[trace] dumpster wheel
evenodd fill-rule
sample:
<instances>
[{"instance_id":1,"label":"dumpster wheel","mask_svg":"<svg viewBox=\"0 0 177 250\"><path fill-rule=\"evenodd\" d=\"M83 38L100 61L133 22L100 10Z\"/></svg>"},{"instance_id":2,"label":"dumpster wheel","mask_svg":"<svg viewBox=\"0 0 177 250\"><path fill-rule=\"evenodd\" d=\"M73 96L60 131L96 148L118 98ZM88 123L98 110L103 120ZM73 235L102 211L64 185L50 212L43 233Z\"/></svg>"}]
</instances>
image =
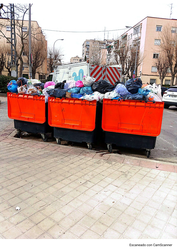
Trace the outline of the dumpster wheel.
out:
<instances>
[{"instance_id":1,"label":"dumpster wheel","mask_svg":"<svg viewBox=\"0 0 177 250\"><path fill-rule=\"evenodd\" d=\"M17 132L14 137L16 138L20 138L21 136L21 130L17 129Z\"/></svg>"},{"instance_id":2,"label":"dumpster wheel","mask_svg":"<svg viewBox=\"0 0 177 250\"><path fill-rule=\"evenodd\" d=\"M45 142L49 141L48 140L48 138L46 134L41 134L42 140Z\"/></svg>"},{"instance_id":3,"label":"dumpster wheel","mask_svg":"<svg viewBox=\"0 0 177 250\"><path fill-rule=\"evenodd\" d=\"M112 154L112 144L107 144L107 148L110 154L111 152Z\"/></svg>"},{"instance_id":4,"label":"dumpster wheel","mask_svg":"<svg viewBox=\"0 0 177 250\"><path fill-rule=\"evenodd\" d=\"M92 147L92 144L91 143L87 143L88 150L89 148L91 151Z\"/></svg>"},{"instance_id":5,"label":"dumpster wheel","mask_svg":"<svg viewBox=\"0 0 177 250\"><path fill-rule=\"evenodd\" d=\"M56 140L57 144L61 145L61 139L60 138L56 138Z\"/></svg>"},{"instance_id":6,"label":"dumpster wheel","mask_svg":"<svg viewBox=\"0 0 177 250\"><path fill-rule=\"evenodd\" d=\"M147 149L146 151L146 155L148 159L150 156L151 151Z\"/></svg>"}]
</instances>

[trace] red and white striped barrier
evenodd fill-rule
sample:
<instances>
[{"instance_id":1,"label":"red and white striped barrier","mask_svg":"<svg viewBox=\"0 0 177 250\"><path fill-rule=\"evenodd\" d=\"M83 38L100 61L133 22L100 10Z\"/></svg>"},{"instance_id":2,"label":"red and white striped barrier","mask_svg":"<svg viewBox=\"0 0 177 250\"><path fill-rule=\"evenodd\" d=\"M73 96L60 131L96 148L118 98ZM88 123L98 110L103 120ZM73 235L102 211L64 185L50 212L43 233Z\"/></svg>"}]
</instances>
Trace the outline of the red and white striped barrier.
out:
<instances>
[{"instance_id":1,"label":"red and white striped barrier","mask_svg":"<svg viewBox=\"0 0 177 250\"><path fill-rule=\"evenodd\" d=\"M110 82L113 86L115 82L120 81L121 75L121 68L117 67L110 67L94 65L90 65L89 69L90 71L90 76L96 79L95 81L101 80L105 80L109 82Z\"/></svg>"}]
</instances>

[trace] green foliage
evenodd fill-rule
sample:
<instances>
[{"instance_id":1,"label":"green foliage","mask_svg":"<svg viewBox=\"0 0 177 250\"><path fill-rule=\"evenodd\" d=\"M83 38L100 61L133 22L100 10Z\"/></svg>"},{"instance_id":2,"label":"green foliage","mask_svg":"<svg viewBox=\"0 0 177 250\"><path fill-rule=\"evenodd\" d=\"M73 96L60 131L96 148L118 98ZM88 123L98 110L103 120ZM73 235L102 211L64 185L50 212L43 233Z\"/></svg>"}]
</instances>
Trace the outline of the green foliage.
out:
<instances>
[{"instance_id":1,"label":"green foliage","mask_svg":"<svg viewBox=\"0 0 177 250\"><path fill-rule=\"evenodd\" d=\"M16 80L18 79L10 76L8 76L0 75L0 93L7 93L8 92L7 85L11 80Z\"/></svg>"}]
</instances>

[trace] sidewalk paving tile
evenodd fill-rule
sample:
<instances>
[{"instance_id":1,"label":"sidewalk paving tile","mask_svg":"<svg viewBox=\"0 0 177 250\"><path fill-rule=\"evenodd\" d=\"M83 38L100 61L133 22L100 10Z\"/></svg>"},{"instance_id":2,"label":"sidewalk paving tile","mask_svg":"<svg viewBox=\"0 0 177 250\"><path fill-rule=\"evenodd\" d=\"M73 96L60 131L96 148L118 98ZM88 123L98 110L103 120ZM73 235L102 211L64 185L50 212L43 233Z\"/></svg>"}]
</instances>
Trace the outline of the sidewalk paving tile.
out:
<instances>
[{"instance_id":1,"label":"sidewalk paving tile","mask_svg":"<svg viewBox=\"0 0 177 250\"><path fill-rule=\"evenodd\" d=\"M6 128L0 133L0 156L1 160L0 173L0 239L177 239L177 207L176 203L177 195L177 164L173 163L155 161L150 159L126 156L116 153L113 154L69 146L59 145L54 142L53 143L13 137L14 131L12 122L10 122ZM17 206L21 207L19 211L15 210Z\"/></svg>"}]
</instances>

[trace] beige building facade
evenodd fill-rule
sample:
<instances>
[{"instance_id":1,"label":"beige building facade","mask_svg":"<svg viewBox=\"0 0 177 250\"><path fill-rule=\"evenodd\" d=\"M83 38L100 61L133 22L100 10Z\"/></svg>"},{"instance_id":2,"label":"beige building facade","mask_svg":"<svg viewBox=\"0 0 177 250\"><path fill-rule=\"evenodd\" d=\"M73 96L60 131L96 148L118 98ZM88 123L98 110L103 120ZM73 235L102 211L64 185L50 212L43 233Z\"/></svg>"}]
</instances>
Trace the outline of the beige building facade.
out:
<instances>
[{"instance_id":1,"label":"beige building facade","mask_svg":"<svg viewBox=\"0 0 177 250\"><path fill-rule=\"evenodd\" d=\"M160 46L162 42L162 35L165 31L165 27L169 27L172 33L177 33L177 19L171 19L151 17L146 17L127 31L121 35L120 42L121 45L129 46L135 46L139 53L140 57L140 64L137 70L137 77L141 77L141 78L144 83L152 83L161 84L160 80L156 65L157 59L161 53ZM169 70L163 82L163 85L170 85L171 75Z\"/></svg>"},{"instance_id":2,"label":"beige building facade","mask_svg":"<svg viewBox=\"0 0 177 250\"><path fill-rule=\"evenodd\" d=\"M77 56L73 57L71 57L70 62L71 63L78 63L83 61L83 59L81 57Z\"/></svg>"},{"instance_id":3,"label":"beige building facade","mask_svg":"<svg viewBox=\"0 0 177 250\"><path fill-rule=\"evenodd\" d=\"M112 40L101 40L92 39L88 40L85 40L82 46L82 57L84 61L88 59L91 64L106 64L106 59L107 47L109 45L114 41Z\"/></svg>"},{"instance_id":4,"label":"beige building facade","mask_svg":"<svg viewBox=\"0 0 177 250\"><path fill-rule=\"evenodd\" d=\"M11 38L11 28L10 19L0 18L0 27L2 32L8 39L8 40L4 37L1 34L0 39L0 49L5 48L3 49L7 51L9 65L10 65L11 59L11 43L9 42ZM46 53L46 58L43 63L42 66L37 69L35 77L37 79L43 80L41 79L46 79L47 73L47 41L42 33L42 28L38 25L37 21L31 21L31 27L34 33L42 35L43 44L44 50ZM29 69L28 60L27 56L23 53L23 70L22 75L27 78L29 78ZM20 38L18 32L19 28L16 24L15 28L16 36L16 48L20 50L21 46ZM24 20L23 22L22 29L25 34L28 34L29 30L29 24L28 20ZM8 75L9 73L5 66L2 72L3 75ZM23 41L27 43L27 39ZM18 68L18 73L19 71L19 66Z\"/></svg>"}]
</instances>

